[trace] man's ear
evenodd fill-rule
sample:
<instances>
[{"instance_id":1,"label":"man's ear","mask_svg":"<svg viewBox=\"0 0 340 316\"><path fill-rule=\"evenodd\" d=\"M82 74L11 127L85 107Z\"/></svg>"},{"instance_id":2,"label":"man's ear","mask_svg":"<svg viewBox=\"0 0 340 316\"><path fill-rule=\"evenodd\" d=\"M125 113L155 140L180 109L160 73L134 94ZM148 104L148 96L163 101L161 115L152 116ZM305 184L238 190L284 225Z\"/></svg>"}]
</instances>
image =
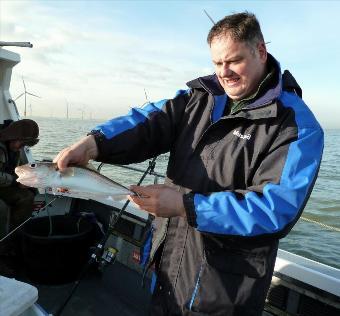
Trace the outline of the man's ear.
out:
<instances>
[{"instance_id":1,"label":"man's ear","mask_svg":"<svg viewBox=\"0 0 340 316\"><path fill-rule=\"evenodd\" d=\"M267 51L266 46L264 42L261 42L257 44L257 50L259 55L262 62L265 63L267 60Z\"/></svg>"}]
</instances>

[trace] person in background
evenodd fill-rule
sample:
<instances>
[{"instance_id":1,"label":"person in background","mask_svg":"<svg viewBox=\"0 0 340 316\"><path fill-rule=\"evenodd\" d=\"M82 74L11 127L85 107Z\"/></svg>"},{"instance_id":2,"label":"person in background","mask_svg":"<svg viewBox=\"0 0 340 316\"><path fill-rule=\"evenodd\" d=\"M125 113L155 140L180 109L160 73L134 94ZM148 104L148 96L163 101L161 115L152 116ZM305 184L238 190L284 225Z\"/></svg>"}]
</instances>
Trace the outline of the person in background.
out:
<instances>
[{"instance_id":1,"label":"person in background","mask_svg":"<svg viewBox=\"0 0 340 316\"><path fill-rule=\"evenodd\" d=\"M155 216L148 247L144 247L143 260L146 264L146 269L155 263L155 272L151 310L151 315L236 315L240 316L261 315L273 272L279 239L287 235L299 218L310 195L319 170L323 148L323 131L313 114L302 99L302 90L288 70L282 73L278 61L268 53L258 20L252 13L244 12L227 16L213 26L207 39L216 73L189 81L187 90L180 90L173 99L148 104L142 108L133 108L128 115L112 119L98 126L81 140L60 152L55 159L61 171L71 163L84 165L91 159L114 164L128 164L142 161L163 153L170 152L165 185L131 186L138 195L128 197L140 207Z\"/></svg>"},{"instance_id":2,"label":"person in background","mask_svg":"<svg viewBox=\"0 0 340 316\"><path fill-rule=\"evenodd\" d=\"M35 121L28 119L22 119L11 123L6 127L0 131L0 239L4 236L11 230L18 226L31 216L33 209L34 194L32 189L25 187L15 181L17 177L14 171L15 168L22 163L22 149L26 146L33 146L38 143L39 127Z\"/></svg>"}]
</instances>

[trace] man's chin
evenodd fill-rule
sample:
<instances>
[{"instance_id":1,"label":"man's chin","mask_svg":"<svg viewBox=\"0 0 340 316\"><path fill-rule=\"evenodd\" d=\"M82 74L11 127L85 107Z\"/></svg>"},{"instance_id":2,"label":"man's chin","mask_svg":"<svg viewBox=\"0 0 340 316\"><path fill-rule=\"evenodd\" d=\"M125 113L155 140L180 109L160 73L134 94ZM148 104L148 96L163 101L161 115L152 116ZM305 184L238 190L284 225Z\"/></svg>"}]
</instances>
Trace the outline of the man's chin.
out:
<instances>
[{"instance_id":1,"label":"man's chin","mask_svg":"<svg viewBox=\"0 0 340 316\"><path fill-rule=\"evenodd\" d=\"M228 89L227 91L225 88L225 91L229 98L233 100L234 101L238 101L243 99L244 97L244 95L242 94L237 93L233 92L232 92Z\"/></svg>"}]
</instances>

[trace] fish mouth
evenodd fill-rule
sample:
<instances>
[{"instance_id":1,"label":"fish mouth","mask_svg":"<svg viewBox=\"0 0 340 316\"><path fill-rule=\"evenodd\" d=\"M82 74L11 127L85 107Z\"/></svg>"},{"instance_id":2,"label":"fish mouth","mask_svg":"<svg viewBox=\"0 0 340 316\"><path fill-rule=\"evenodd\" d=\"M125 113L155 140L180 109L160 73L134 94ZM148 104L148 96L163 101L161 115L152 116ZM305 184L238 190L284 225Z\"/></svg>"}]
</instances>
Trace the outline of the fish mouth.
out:
<instances>
[{"instance_id":1,"label":"fish mouth","mask_svg":"<svg viewBox=\"0 0 340 316\"><path fill-rule=\"evenodd\" d=\"M31 177L25 177L25 175L21 175L15 180L18 182L27 186L34 186L37 182L35 178Z\"/></svg>"},{"instance_id":2,"label":"fish mouth","mask_svg":"<svg viewBox=\"0 0 340 316\"><path fill-rule=\"evenodd\" d=\"M19 177L23 175L24 174L24 170L23 172L22 168L18 167L16 167L14 171L15 171L15 172Z\"/></svg>"},{"instance_id":3,"label":"fish mouth","mask_svg":"<svg viewBox=\"0 0 340 316\"><path fill-rule=\"evenodd\" d=\"M18 177L17 177L16 181L23 184L25 183L26 186L26 183L31 181L31 178L24 175L26 174L22 172L18 173L20 172L16 173Z\"/></svg>"},{"instance_id":4,"label":"fish mouth","mask_svg":"<svg viewBox=\"0 0 340 316\"><path fill-rule=\"evenodd\" d=\"M15 171L16 175L18 176L17 181L25 180L31 177L27 177L27 174L23 168L20 168L20 166L18 167L16 167L14 171Z\"/></svg>"},{"instance_id":5,"label":"fish mouth","mask_svg":"<svg viewBox=\"0 0 340 316\"><path fill-rule=\"evenodd\" d=\"M33 176L29 174L23 169L19 167L17 167L16 169L15 167L15 172L18 177L17 177L16 181L27 186L31 186L36 184L37 180L35 176L33 174Z\"/></svg>"}]
</instances>

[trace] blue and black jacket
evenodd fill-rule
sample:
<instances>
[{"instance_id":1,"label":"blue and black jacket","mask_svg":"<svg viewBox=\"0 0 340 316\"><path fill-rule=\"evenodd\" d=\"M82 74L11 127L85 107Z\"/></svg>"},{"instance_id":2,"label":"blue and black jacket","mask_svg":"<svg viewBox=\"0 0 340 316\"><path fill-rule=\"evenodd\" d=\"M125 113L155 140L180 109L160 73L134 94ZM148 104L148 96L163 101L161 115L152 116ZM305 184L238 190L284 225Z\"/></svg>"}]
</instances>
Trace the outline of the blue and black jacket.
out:
<instances>
[{"instance_id":1,"label":"blue and black jacket","mask_svg":"<svg viewBox=\"0 0 340 316\"><path fill-rule=\"evenodd\" d=\"M172 99L149 104L142 108L132 109L128 115L108 121L95 129L100 161L124 164L141 161L162 153L170 152L166 183L183 192L183 199L187 214L187 218L156 219L150 262L157 261L158 281L154 296L162 310L155 310L155 314L166 315L170 311L177 315L199 312L218 316L219 311L236 310L236 305L240 315L247 315L247 306L260 311L270 282L276 255L278 240L286 235L297 221L310 195L319 170L323 148L323 131L312 113L301 98L301 89L288 71L282 75L278 64L270 54L268 62L275 66L276 80L250 104L233 114L227 114L228 98L215 76L200 77L188 83L188 90L182 90ZM172 298L173 305L164 302L164 291ZM230 312L220 315L239 315Z\"/></svg>"}]
</instances>

